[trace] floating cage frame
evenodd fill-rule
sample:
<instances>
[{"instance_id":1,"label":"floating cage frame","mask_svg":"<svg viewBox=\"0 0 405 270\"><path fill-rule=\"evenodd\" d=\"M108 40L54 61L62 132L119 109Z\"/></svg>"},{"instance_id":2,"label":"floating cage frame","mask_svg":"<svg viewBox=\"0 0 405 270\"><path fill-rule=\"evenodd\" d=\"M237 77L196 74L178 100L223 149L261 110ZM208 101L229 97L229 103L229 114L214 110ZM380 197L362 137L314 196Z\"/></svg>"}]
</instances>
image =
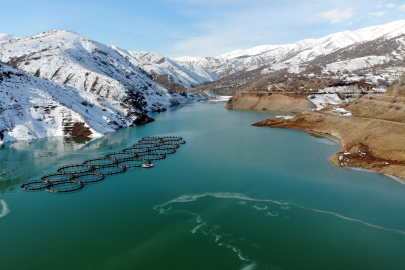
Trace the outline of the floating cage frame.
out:
<instances>
[{"instance_id":1,"label":"floating cage frame","mask_svg":"<svg viewBox=\"0 0 405 270\"><path fill-rule=\"evenodd\" d=\"M148 147L153 147L161 143L161 141L152 143L150 142L142 141L138 141L138 143L132 146L134 147L136 146L150 148Z\"/></svg>"},{"instance_id":2,"label":"floating cage frame","mask_svg":"<svg viewBox=\"0 0 405 270\"><path fill-rule=\"evenodd\" d=\"M112 164L97 166L99 167L95 168L95 172L100 173L104 175L112 175L122 173L126 171L128 169L124 166L120 165L117 163L116 164ZM100 172L99 170L108 169L110 168L119 168L119 170L117 171L112 171L114 170L104 172Z\"/></svg>"},{"instance_id":3,"label":"floating cage frame","mask_svg":"<svg viewBox=\"0 0 405 270\"><path fill-rule=\"evenodd\" d=\"M47 191L53 193L70 193L78 191L84 187L84 185L81 181L75 180L70 180L68 181L55 182L47 186ZM54 188L56 187L65 185L69 185L70 184L76 184L75 186L66 188Z\"/></svg>"},{"instance_id":4,"label":"floating cage frame","mask_svg":"<svg viewBox=\"0 0 405 270\"><path fill-rule=\"evenodd\" d=\"M94 171L90 171L92 172L87 172L80 174L76 175L75 180L82 182L84 184L92 184L97 183L104 180L105 179L105 175L101 173Z\"/></svg>"},{"instance_id":5,"label":"floating cage frame","mask_svg":"<svg viewBox=\"0 0 405 270\"><path fill-rule=\"evenodd\" d=\"M138 158L138 160L146 161L147 160L151 161L152 160L161 160L166 158L166 155L157 153L153 153L149 152L149 153L141 155Z\"/></svg>"},{"instance_id":6,"label":"floating cage frame","mask_svg":"<svg viewBox=\"0 0 405 270\"><path fill-rule=\"evenodd\" d=\"M33 180L22 184L21 189L28 191L38 191L46 189L49 193L69 193L81 190L85 184L92 184L104 180L106 175L118 174L124 172L129 168L140 167L145 164L151 164L151 160L161 160L167 157L165 155L176 153L176 149L182 144L186 143L182 137L176 136L150 136L144 137L131 147L126 148L119 152L109 153L104 157L88 159L81 164L75 164L63 166L58 169L56 173L44 175L40 180Z\"/></svg>"},{"instance_id":7,"label":"floating cage frame","mask_svg":"<svg viewBox=\"0 0 405 270\"><path fill-rule=\"evenodd\" d=\"M158 142L162 141L162 138L157 136L146 136L148 137L144 137L140 140L138 141L151 142Z\"/></svg>"},{"instance_id":8,"label":"floating cage frame","mask_svg":"<svg viewBox=\"0 0 405 270\"><path fill-rule=\"evenodd\" d=\"M159 147L149 148L149 153L154 153L163 154L165 155L172 154L176 153L176 149L171 148ZM161 151L163 152L158 152Z\"/></svg>"},{"instance_id":9,"label":"floating cage frame","mask_svg":"<svg viewBox=\"0 0 405 270\"><path fill-rule=\"evenodd\" d=\"M73 174L63 173L51 173L53 174L49 174L42 177L41 180L42 181L46 183L51 184L57 182L61 182L70 181L74 179L74 175ZM59 177L62 179L49 180L47 179L55 177Z\"/></svg>"},{"instance_id":10,"label":"floating cage frame","mask_svg":"<svg viewBox=\"0 0 405 270\"><path fill-rule=\"evenodd\" d=\"M67 174L74 174L74 175L87 172L90 172L94 170L94 168L92 165L86 164L74 164L72 165L68 165L60 167L57 171L58 173ZM77 169L79 170L68 171L64 171L65 169L69 169L69 168L73 169L75 168L79 168L81 167L85 167L85 169L83 170Z\"/></svg>"},{"instance_id":11,"label":"floating cage frame","mask_svg":"<svg viewBox=\"0 0 405 270\"><path fill-rule=\"evenodd\" d=\"M161 148L172 149L178 149L180 146L180 144L172 142L165 142L160 144L157 146Z\"/></svg>"},{"instance_id":12,"label":"floating cage frame","mask_svg":"<svg viewBox=\"0 0 405 270\"><path fill-rule=\"evenodd\" d=\"M133 153L123 152L114 152L109 154L108 155L107 153L106 158L110 159L115 160L118 162L122 160L131 160L135 159L136 161L136 155L132 154ZM119 157L120 156L125 156L123 157ZM118 157L116 157L117 155Z\"/></svg>"},{"instance_id":13,"label":"floating cage frame","mask_svg":"<svg viewBox=\"0 0 405 270\"><path fill-rule=\"evenodd\" d=\"M123 152L131 154L135 156L138 156L140 154L148 153L149 148L142 148L134 147L131 147L123 149Z\"/></svg>"},{"instance_id":14,"label":"floating cage frame","mask_svg":"<svg viewBox=\"0 0 405 270\"><path fill-rule=\"evenodd\" d=\"M46 182L39 180L33 180L22 184L21 187L22 190L29 191L40 191L46 189L50 184Z\"/></svg>"},{"instance_id":15,"label":"floating cage frame","mask_svg":"<svg viewBox=\"0 0 405 270\"><path fill-rule=\"evenodd\" d=\"M164 136L166 137L161 137L163 142L174 142L178 144L184 144L186 143L182 137L178 136Z\"/></svg>"},{"instance_id":16,"label":"floating cage frame","mask_svg":"<svg viewBox=\"0 0 405 270\"><path fill-rule=\"evenodd\" d=\"M118 166L119 165L126 167L127 169L134 168L142 167L142 165L147 164L151 164L151 162L150 160L142 159L144 160L137 159L135 160L130 160L122 161L118 162ZM133 162L133 164L127 164L130 163ZM140 163L135 163L138 162Z\"/></svg>"},{"instance_id":17,"label":"floating cage frame","mask_svg":"<svg viewBox=\"0 0 405 270\"><path fill-rule=\"evenodd\" d=\"M117 164L117 160L115 159L110 159L106 157L100 157L102 158L97 158L89 159L83 162L83 164L87 164L93 166L94 170L95 169L101 166L108 165L112 165ZM107 161L107 163L101 163L101 160L102 161ZM97 163L95 164L90 164L92 163ZM99 161L100 163L98 163Z\"/></svg>"}]
</instances>

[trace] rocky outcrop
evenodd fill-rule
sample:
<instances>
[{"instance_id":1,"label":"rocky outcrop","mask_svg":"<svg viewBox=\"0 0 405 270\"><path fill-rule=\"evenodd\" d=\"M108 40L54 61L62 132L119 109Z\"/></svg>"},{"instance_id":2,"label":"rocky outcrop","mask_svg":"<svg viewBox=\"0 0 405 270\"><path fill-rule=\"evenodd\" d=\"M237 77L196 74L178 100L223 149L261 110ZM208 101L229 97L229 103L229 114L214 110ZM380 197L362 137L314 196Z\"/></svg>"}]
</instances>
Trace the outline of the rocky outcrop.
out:
<instances>
[{"instance_id":1,"label":"rocky outcrop","mask_svg":"<svg viewBox=\"0 0 405 270\"><path fill-rule=\"evenodd\" d=\"M344 151L336 154L331 161L338 166L345 167L357 167L380 172L405 179L405 117L403 112L405 108L405 99L402 97L374 96L367 95L357 100L339 105L331 105L317 112L307 112L299 114L291 118L280 117L267 119L254 124L252 126L261 126L283 128L299 129L328 134L338 138L341 142Z\"/></svg>"},{"instance_id":2,"label":"rocky outcrop","mask_svg":"<svg viewBox=\"0 0 405 270\"><path fill-rule=\"evenodd\" d=\"M225 108L232 109L243 109L266 110L278 111L291 112L301 112L305 110L311 110L317 107L309 100L306 95L301 95L293 93L283 93L261 92L255 92L251 92L241 93L235 95L226 103Z\"/></svg>"}]
</instances>

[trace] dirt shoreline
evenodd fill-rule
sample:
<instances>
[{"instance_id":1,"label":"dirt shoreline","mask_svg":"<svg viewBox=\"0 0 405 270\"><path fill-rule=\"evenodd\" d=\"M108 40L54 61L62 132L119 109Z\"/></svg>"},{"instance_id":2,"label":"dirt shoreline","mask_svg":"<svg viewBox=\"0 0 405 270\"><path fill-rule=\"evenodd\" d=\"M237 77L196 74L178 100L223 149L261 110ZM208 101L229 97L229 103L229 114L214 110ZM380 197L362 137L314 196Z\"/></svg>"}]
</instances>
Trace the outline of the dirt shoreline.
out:
<instances>
[{"instance_id":1,"label":"dirt shoreline","mask_svg":"<svg viewBox=\"0 0 405 270\"><path fill-rule=\"evenodd\" d=\"M405 99L383 96L366 96L353 102L350 102L339 105L331 105L319 111L298 113L295 117L291 118L276 117L268 119L252 124L254 126L263 126L277 128L299 129L331 135L339 139L344 150L331 158L332 163L340 167L355 167L378 172L397 177L405 180Z\"/></svg>"}]
</instances>

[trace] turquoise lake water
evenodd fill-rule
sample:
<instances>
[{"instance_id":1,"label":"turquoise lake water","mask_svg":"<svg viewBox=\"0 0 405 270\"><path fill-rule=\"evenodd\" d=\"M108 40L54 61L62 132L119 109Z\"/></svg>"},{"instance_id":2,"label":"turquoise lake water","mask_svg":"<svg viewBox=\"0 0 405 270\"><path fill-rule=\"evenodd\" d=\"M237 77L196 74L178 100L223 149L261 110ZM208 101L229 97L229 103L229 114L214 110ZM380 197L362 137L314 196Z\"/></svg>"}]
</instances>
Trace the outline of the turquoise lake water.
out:
<instances>
[{"instance_id":1,"label":"turquoise lake water","mask_svg":"<svg viewBox=\"0 0 405 270\"><path fill-rule=\"evenodd\" d=\"M266 112L227 110L220 104L192 104L152 115L157 121L146 125L123 129L91 142L78 139L54 138L3 145L0 149L0 269L246 269L405 269L405 185L381 174L336 167L328 159L341 149L340 144L329 139L314 138L304 131L251 127L253 123L278 114ZM19 189L21 183L55 172L60 166L77 163L131 146L144 136L182 136L187 143L163 160L153 162L156 166L151 169L132 169L118 175L108 176L101 183L85 186L80 192L64 195L51 194L45 191L28 193Z\"/></svg>"}]
</instances>

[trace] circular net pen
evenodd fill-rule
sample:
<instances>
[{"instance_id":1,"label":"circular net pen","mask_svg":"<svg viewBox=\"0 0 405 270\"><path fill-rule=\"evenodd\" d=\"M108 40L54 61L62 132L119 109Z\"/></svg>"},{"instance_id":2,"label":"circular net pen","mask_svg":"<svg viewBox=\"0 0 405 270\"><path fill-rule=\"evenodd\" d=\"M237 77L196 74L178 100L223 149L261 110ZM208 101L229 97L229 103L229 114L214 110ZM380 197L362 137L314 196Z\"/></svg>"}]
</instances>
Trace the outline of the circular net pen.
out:
<instances>
[{"instance_id":1,"label":"circular net pen","mask_svg":"<svg viewBox=\"0 0 405 270\"><path fill-rule=\"evenodd\" d=\"M53 193L71 193L76 192L80 190L84 187L84 184L82 182L75 180L68 180L70 181L56 182L52 183L47 187L47 191Z\"/></svg>"},{"instance_id":2,"label":"circular net pen","mask_svg":"<svg viewBox=\"0 0 405 270\"><path fill-rule=\"evenodd\" d=\"M29 181L21 185L21 189L27 191L40 191L45 189L51 184L42 181L40 180L32 180L34 181Z\"/></svg>"},{"instance_id":3,"label":"circular net pen","mask_svg":"<svg viewBox=\"0 0 405 270\"><path fill-rule=\"evenodd\" d=\"M181 145L173 142L165 142L160 144L156 147L167 149L178 149L180 146Z\"/></svg>"},{"instance_id":4,"label":"circular net pen","mask_svg":"<svg viewBox=\"0 0 405 270\"><path fill-rule=\"evenodd\" d=\"M172 143L179 144L183 144L187 143L185 141L181 139L182 140L172 139L163 139L162 142L165 143Z\"/></svg>"},{"instance_id":5,"label":"circular net pen","mask_svg":"<svg viewBox=\"0 0 405 270\"><path fill-rule=\"evenodd\" d=\"M126 171L127 169L126 167L121 165L115 164L110 164L106 165L101 165L96 167L95 170L96 173L100 173L104 175L112 175L122 173Z\"/></svg>"},{"instance_id":6,"label":"circular net pen","mask_svg":"<svg viewBox=\"0 0 405 270\"><path fill-rule=\"evenodd\" d=\"M142 147L147 148L156 146L161 143L161 141L153 143L150 142L138 141L138 143L132 146L135 147Z\"/></svg>"},{"instance_id":7,"label":"circular net pen","mask_svg":"<svg viewBox=\"0 0 405 270\"><path fill-rule=\"evenodd\" d=\"M169 139L174 140L183 140L183 138L179 136L160 136L161 139L165 140Z\"/></svg>"},{"instance_id":8,"label":"circular net pen","mask_svg":"<svg viewBox=\"0 0 405 270\"><path fill-rule=\"evenodd\" d=\"M162 138L157 136L147 136L149 137L145 137L140 140L141 143L141 141L144 142L157 143L162 141Z\"/></svg>"},{"instance_id":9,"label":"circular net pen","mask_svg":"<svg viewBox=\"0 0 405 270\"><path fill-rule=\"evenodd\" d=\"M52 173L54 174L49 174L42 177L41 180L42 181L46 183L51 184L58 182L61 182L70 181L74 179L74 175L70 174L58 173Z\"/></svg>"},{"instance_id":10,"label":"circular net pen","mask_svg":"<svg viewBox=\"0 0 405 270\"><path fill-rule=\"evenodd\" d=\"M138 158L138 160L144 161L161 160L166 158L166 155L157 153L148 153L146 154L140 155Z\"/></svg>"},{"instance_id":11,"label":"circular net pen","mask_svg":"<svg viewBox=\"0 0 405 270\"><path fill-rule=\"evenodd\" d=\"M75 180L82 182L84 184L94 184L104 180L105 179L105 175L101 173L92 171L93 172L86 172L76 175Z\"/></svg>"},{"instance_id":12,"label":"circular net pen","mask_svg":"<svg viewBox=\"0 0 405 270\"><path fill-rule=\"evenodd\" d=\"M60 167L57 171L58 173L67 174L74 174L74 175L93 171L94 168L91 165L87 164L75 164L71 165L68 165Z\"/></svg>"},{"instance_id":13,"label":"circular net pen","mask_svg":"<svg viewBox=\"0 0 405 270\"><path fill-rule=\"evenodd\" d=\"M141 147L136 146L132 147L123 149L123 152L131 154L135 156L139 156L137 155L148 153L149 149L150 148L145 147Z\"/></svg>"},{"instance_id":14,"label":"circular net pen","mask_svg":"<svg viewBox=\"0 0 405 270\"><path fill-rule=\"evenodd\" d=\"M151 164L151 161L149 160L141 160L135 159L137 160L130 160L120 161L118 164L127 168L127 169L134 168L138 168L143 166L141 165L147 164Z\"/></svg>"},{"instance_id":15,"label":"circular net pen","mask_svg":"<svg viewBox=\"0 0 405 270\"><path fill-rule=\"evenodd\" d=\"M158 146L160 147L155 147L149 148L149 153L162 154L166 155L176 153L176 149L174 149L162 147Z\"/></svg>"},{"instance_id":16,"label":"circular net pen","mask_svg":"<svg viewBox=\"0 0 405 270\"><path fill-rule=\"evenodd\" d=\"M103 158L95 158L87 160L82 164L87 165L91 165L94 169L98 168L102 166L111 165L117 164L117 160L110 159L106 157L101 157Z\"/></svg>"},{"instance_id":17,"label":"circular net pen","mask_svg":"<svg viewBox=\"0 0 405 270\"><path fill-rule=\"evenodd\" d=\"M111 153L107 155L106 154L106 158L113 160L116 160L118 162L125 160L136 160L136 155L132 154L133 153L121 152L114 152L116 153Z\"/></svg>"}]
</instances>

